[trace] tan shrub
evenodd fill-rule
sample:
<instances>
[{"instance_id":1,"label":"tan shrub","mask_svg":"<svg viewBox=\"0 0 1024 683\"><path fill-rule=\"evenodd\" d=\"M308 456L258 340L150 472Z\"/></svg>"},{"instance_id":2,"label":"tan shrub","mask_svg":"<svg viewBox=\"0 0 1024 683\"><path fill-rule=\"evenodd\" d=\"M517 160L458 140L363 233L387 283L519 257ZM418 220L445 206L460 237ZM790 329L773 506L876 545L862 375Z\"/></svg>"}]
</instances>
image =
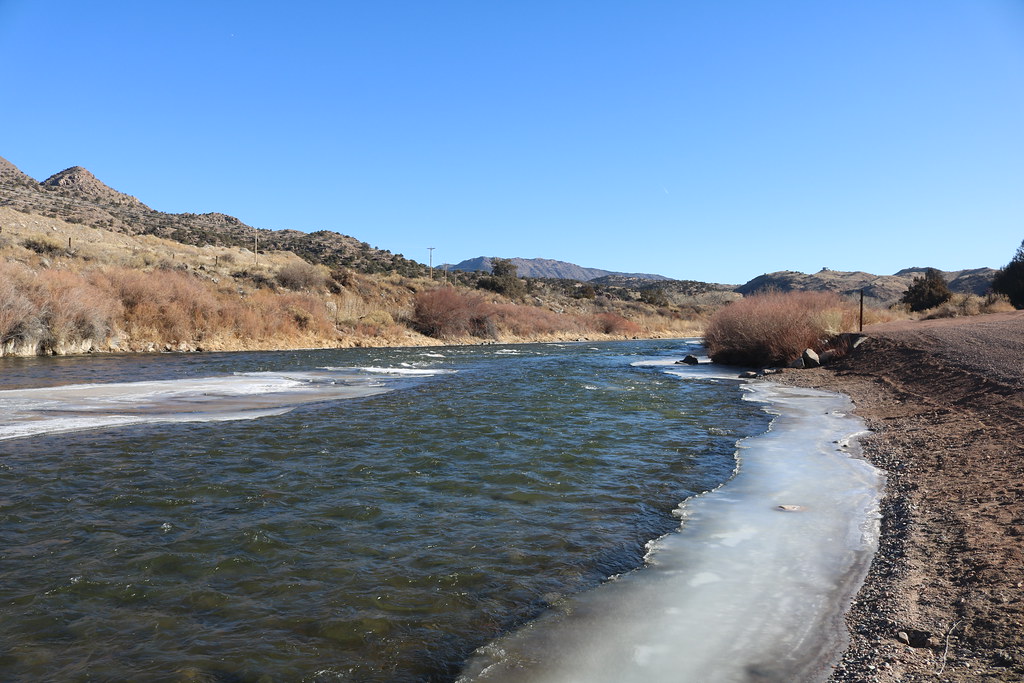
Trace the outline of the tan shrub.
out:
<instances>
[{"instance_id":1,"label":"tan shrub","mask_svg":"<svg viewBox=\"0 0 1024 683\"><path fill-rule=\"evenodd\" d=\"M26 294L26 273L23 267L10 263L0 263L0 344L11 342L20 342L37 334L40 327L36 304Z\"/></svg>"},{"instance_id":2,"label":"tan shrub","mask_svg":"<svg viewBox=\"0 0 1024 683\"><path fill-rule=\"evenodd\" d=\"M475 328L480 328L486 324L488 306L483 297L477 294L457 291L454 287L442 287L437 289L419 292L416 296L412 320L414 329L424 335L437 338L448 339L472 335Z\"/></svg>"},{"instance_id":3,"label":"tan shrub","mask_svg":"<svg viewBox=\"0 0 1024 683\"><path fill-rule=\"evenodd\" d=\"M603 312L595 315L593 319L597 331L607 334L622 335L637 335L640 331L640 327L634 322L618 314L610 312Z\"/></svg>"},{"instance_id":4,"label":"tan shrub","mask_svg":"<svg viewBox=\"0 0 1024 683\"><path fill-rule=\"evenodd\" d=\"M327 278L327 274L324 268L302 261L293 261L280 268L275 277L278 284L288 289L296 290L313 289L323 287Z\"/></svg>"},{"instance_id":5,"label":"tan shrub","mask_svg":"<svg viewBox=\"0 0 1024 683\"><path fill-rule=\"evenodd\" d=\"M853 304L832 293L818 292L768 292L748 297L724 307L712 316L705 330L704 340L710 357L716 362L735 365L756 366L785 365L799 357L805 348L809 348L819 351L825 349L839 332L855 330L858 323L858 310Z\"/></svg>"}]
</instances>

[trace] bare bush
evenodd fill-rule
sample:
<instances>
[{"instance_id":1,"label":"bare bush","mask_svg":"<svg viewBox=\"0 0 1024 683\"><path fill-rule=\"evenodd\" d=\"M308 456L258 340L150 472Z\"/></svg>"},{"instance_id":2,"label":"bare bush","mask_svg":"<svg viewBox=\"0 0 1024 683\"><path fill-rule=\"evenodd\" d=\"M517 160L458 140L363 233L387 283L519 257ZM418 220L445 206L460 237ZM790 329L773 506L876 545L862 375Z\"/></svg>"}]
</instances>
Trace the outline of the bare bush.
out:
<instances>
[{"instance_id":1,"label":"bare bush","mask_svg":"<svg viewBox=\"0 0 1024 683\"><path fill-rule=\"evenodd\" d=\"M98 343L107 339L113 328L115 320L121 312L121 306L107 294L79 274L61 270L47 270L42 285L46 298L39 304L48 332L46 343L54 346L69 342L92 340Z\"/></svg>"},{"instance_id":2,"label":"bare bush","mask_svg":"<svg viewBox=\"0 0 1024 683\"><path fill-rule=\"evenodd\" d=\"M626 335L637 335L640 331L640 326L617 313L605 312L594 315L594 323L597 330L605 334Z\"/></svg>"},{"instance_id":3,"label":"bare bush","mask_svg":"<svg viewBox=\"0 0 1024 683\"><path fill-rule=\"evenodd\" d=\"M712 316L705 331L704 340L710 356L715 362L756 367L786 365L800 356L804 349L824 350L840 332L856 329L858 312L853 304L832 293L801 291L797 292L769 292L753 295L724 307Z\"/></svg>"},{"instance_id":4,"label":"bare bush","mask_svg":"<svg viewBox=\"0 0 1024 683\"><path fill-rule=\"evenodd\" d=\"M283 287L293 290L302 290L323 287L327 278L323 269L304 261L296 261L287 264L280 268L276 275L277 282Z\"/></svg>"},{"instance_id":5,"label":"bare bush","mask_svg":"<svg viewBox=\"0 0 1024 683\"><path fill-rule=\"evenodd\" d=\"M946 301L934 307L923 312L923 319L929 319L973 316L987 313L1006 312L1016 310L1007 296L993 293L983 297L972 294L954 294Z\"/></svg>"},{"instance_id":6,"label":"bare bush","mask_svg":"<svg viewBox=\"0 0 1024 683\"><path fill-rule=\"evenodd\" d=\"M36 333L40 327L36 306L26 294L24 285L25 275L23 268L7 263L0 263L0 344L19 343Z\"/></svg>"},{"instance_id":7,"label":"bare bush","mask_svg":"<svg viewBox=\"0 0 1024 683\"><path fill-rule=\"evenodd\" d=\"M447 339L474 334L474 328L485 327L485 320L488 314L487 305L481 296L475 294L459 292L452 287L443 287L433 290L420 292L416 295L412 321L414 328L420 333L431 337Z\"/></svg>"}]
</instances>

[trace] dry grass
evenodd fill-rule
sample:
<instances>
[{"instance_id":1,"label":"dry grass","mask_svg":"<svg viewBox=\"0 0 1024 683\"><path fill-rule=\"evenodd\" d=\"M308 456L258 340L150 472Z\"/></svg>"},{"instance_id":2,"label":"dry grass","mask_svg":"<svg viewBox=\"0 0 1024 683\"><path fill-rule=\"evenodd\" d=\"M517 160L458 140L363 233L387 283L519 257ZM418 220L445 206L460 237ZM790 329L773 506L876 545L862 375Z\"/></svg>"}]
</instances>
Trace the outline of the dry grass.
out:
<instances>
[{"instance_id":1,"label":"dry grass","mask_svg":"<svg viewBox=\"0 0 1024 683\"><path fill-rule=\"evenodd\" d=\"M990 313L1009 312L1016 310L1005 295L992 293L983 297L971 294L954 294L944 303L921 313L922 319L932 319L971 316Z\"/></svg>"},{"instance_id":2,"label":"dry grass","mask_svg":"<svg viewBox=\"0 0 1024 683\"><path fill-rule=\"evenodd\" d=\"M840 333L856 330L859 323L859 313L856 306L834 294L821 292L770 292L751 296L720 309L711 319L703 335L709 355L715 362L756 367L785 365L798 358L805 349L824 350Z\"/></svg>"}]
</instances>

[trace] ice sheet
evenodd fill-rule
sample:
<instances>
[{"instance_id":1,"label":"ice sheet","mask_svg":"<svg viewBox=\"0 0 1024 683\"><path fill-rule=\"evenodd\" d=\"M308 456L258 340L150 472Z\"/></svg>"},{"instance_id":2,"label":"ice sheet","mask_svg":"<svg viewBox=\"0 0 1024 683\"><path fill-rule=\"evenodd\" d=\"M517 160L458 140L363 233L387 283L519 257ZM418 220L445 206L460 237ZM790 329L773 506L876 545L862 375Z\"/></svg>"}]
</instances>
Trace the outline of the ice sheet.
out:
<instances>
[{"instance_id":1,"label":"ice sheet","mask_svg":"<svg viewBox=\"0 0 1024 683\"><path fill-rule=\"evenodd\" d=\"M845 396L759 383L749 387L748 399L762 401L776 416L768 433L739 442L737 475L721 488L684 502L677 511L682 520L681 529L651 543L646 566L560 604L549 615L479 650L460 680L589 682L730 681L811 681L823 678L846 637L841 616L862 580L878 542L878 502L884 480L879 471L849 453L850 438L864 430L860 421L848 415L851 405ZM672 374L706 378L711 368L671 368Z\"/></svg>"},{"instance_id":2,"label":"ice sheet","mask_svg":"<svg viewBox=\"0 0 1024 683\"><path fill-rule=\"evenodd\" d=\"M301 404L368 396L391 390L396 380L429 376L443 371L395 369L322 368L314 371L251 372L211 377L101 384L84 384L0 391L0 440L44 434L145 423L222 421L259 418L283 413Z\"/></svg>"}]
</instances>

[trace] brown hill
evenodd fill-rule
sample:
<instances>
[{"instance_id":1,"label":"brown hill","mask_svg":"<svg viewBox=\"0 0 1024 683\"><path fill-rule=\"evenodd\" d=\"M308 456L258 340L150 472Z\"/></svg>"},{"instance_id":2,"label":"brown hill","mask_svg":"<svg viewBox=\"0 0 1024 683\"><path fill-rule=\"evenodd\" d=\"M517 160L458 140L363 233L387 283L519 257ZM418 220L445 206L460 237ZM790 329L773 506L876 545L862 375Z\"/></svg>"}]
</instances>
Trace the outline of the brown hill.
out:
<instances>
[{"instance_id":1,"label":"brown hill","mask_svg":"<svg viewBox=\"0 0 1024 683\"><path fill-rule=\"evenodd\" d=\"M21 171L9 161L0 156L0 184L7 185L32 185L37 184L35 180Z\"/></svg>"},{"instance_id":2,"label":"brown hill","mask_svg":"<svg viewBox=\"0 0 1024 683\"><path fill-rule=\"evenodd\" d=\"M247 225L235 217L220 213L166 213L152 209L136 198L109 187L85 168L75 165L38 183L4 158L0 158L0 206L7 206L24 213L33 213L74 223L134 235L153 235L196 246L235 246L264 251L291 251L308 261L334 267L347 267L363 273L392 272L414 277L426 273L426 267L401 255L378 249L347 235L325 230L309 233L292 230L267 230Z\"/></svg>"},{"instance_id":3,"label":"brown hill","mask_svg":"<svg viewBox=\"0 0 1024 683\"><path fill-rule=\"evenodd\" d=\"M53 188L65 194L69 194L81 199L112 206L124 206L147 211L152 211L136 198L117 191L100 181L88 170L80 166L74 166L51 176L40 184L45 188Z\"/></svg>"},{"instance_id":4,"label":"brown hill","mask_svg":"<svg viewBox=\"0 0 1024 683\"><path fill-rule=\"evenodd\" d=\"M914 278L922 276L926 269L914 267L901 270L892 275L876 275L859 271L849 272L824 269L814 274L808 274L792 271L782 271L760 275L734 290L745 295L768 289L783 291L831 291L846 296L858 296L863 289L865 296L883 305L890 305L897 302L912 283ZM940 271L954 293L983 294L987 292L996 271L990 267L956 271Z\"/></svg>"}]
</instances>

